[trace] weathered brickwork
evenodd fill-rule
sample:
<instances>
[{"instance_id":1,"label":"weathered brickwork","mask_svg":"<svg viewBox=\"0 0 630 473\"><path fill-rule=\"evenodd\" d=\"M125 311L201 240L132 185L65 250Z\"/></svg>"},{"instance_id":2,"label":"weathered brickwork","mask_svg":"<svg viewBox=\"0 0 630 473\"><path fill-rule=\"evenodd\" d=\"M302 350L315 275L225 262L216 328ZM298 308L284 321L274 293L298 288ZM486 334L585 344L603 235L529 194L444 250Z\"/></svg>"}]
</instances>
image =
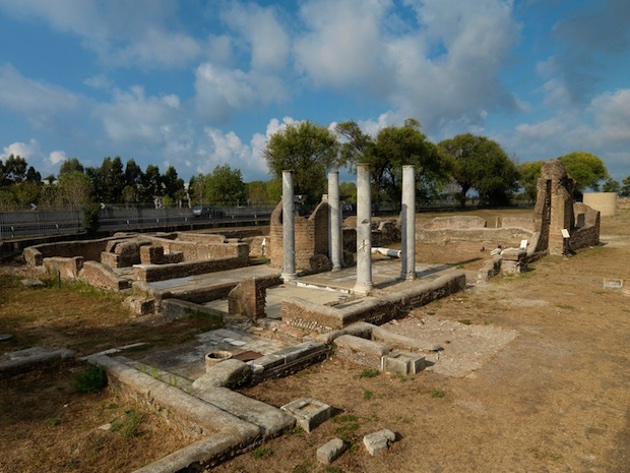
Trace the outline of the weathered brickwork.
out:
<instances>
[{"instance_id":1,"label":"weathered brickwork","mask_svg":"<svg viewBox=\"0 0 630 473\"><path fill-rule=\"evenodd\" d=\"M230 293L228 297L228 312L231 314L237 314L245 316L252 319L265 318L266 292L267 289L281 284L282 281L279 275L259 278L251 278L238 284Z\"/></svg>"},{"instance_id":2,"label":"weathered brickwork","mask_svg":"<svg viewBox=\"0 0 630 473\"><path fill-rule=\"evenodd\" d=\"M310 270L310 260L312 256L319 254L328 256L328 206L327 202L321 202L309 217L296 216L294 220L295 242L295 263L298 270ZM272 214L270 227L269 256L271 260L271 267L282 268L284 264L282 214L282 202L280 202Z\"/></svg>"}]
</instances>

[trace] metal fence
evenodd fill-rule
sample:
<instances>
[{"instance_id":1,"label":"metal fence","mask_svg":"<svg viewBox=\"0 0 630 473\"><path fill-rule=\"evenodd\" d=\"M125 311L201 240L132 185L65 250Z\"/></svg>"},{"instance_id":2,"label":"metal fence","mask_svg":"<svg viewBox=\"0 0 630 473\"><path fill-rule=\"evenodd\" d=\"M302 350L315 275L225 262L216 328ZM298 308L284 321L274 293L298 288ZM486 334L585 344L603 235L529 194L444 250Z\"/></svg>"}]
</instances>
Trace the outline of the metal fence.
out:
<instances>
[{"instance_id":1,"label":"metal fence","mask_svg":"<svg viewBox=\"0 0 630 473\"><path fill-rule=\"evenodd\" d=\"M268 222L274 207L216 207L214 213L209 216L195 216L191 208L112 208L106 207L99 212L98 230L111 232L116 231L132 231L150 228L164 228L191 225L191 227L211 224L215 226L226 225L234 225L240 222L251 224L263 224ZM83 212L79 210L64 210L60 211L44 210L17 212L0 212L0 241L4 241L36 236L46 236L66 234L74 234L83 232Z\"/></svg>"}]
</instances>

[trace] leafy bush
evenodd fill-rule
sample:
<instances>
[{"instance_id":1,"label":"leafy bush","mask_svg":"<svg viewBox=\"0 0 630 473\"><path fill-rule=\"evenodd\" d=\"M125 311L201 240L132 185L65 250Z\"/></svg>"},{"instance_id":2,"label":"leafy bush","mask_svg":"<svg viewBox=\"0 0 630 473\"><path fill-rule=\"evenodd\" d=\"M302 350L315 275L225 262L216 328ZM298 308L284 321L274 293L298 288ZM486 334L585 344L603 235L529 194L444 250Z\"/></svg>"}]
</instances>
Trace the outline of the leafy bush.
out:
<instances>
[{"instance_id":1,"label":"leafy bush","mask_svg":"<svg viewBox=\"0 0 630 473\"><path fill-rule=\"evenodd\" d=\"M105 371L103 368L95 366L90 366L77 373L74 377L74 387L77 392L82 393L91 393L101 391L107 384L107 376Z\"/></svg>"}]
</instances>

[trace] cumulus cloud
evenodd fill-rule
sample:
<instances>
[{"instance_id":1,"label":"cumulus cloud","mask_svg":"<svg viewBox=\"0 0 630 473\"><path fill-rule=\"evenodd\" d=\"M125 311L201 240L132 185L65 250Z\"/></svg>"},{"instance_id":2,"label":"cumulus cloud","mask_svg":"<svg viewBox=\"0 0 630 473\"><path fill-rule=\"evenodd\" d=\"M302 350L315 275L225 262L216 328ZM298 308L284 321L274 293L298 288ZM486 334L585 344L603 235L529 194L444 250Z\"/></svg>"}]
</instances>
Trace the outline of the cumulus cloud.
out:
<instances>
[{"instance_id":1,"label":"cumulus cloud","mask_svg":"<svg viewBox=\"0 0 630 473\"><path fill-rule=\"evenodd\" d=\"M253 152L254 148L260 145L258 138L259 135L254 135L249 145L243 143L239 137L232 131L226 133L218 129L207 127L204 130L206 141L199 148L197 154L199 158L203 158L197 169L198 172L205 173L211 173L217 165L229 164L232 168L241 170L244 181L266 179L268 171L265 160L261 153Z\"/></svg>"},{"instance_id":2,"label":"cumulus cloud","mask_svg":"<svg viewBox=\"0 0 630 473\"><path fill-rule=\"evenodd\" d=\"M511 3L494 0L465 3L454 0L426 0L405 2L414 14L408 18L397 16L391 2L383 0L362 1L356 0L311 0L302 4L301 15L309 30L296 40L295 52L297 65L318 87L335 87L350 91L358 88L371 91L392 104L400 115L421 117L424 126L432 130L455 120L474 126L483 122L488 112L497 110L508 111L519 107L517 99L505 90L498 77L512 47L519 38L520 27L512 16ZM395 31L391 25L399 25Z\"/></svg>"},{"instance_id":3,"label":"cumulus cloud","mask_svg":"<svg viewBox=\"0 0 630 473\"><path fill-rule=\"evenodd\" d=\"M78 108L80 101L79 96L57 86L33 80L23 76L16 68L10 65L0 66L0 105L24 115L32 117L34 121L38 115L50 115L62 112L66 112Z\"/></svg>"},{"instance_id":4,"label":"cumulus cloud","mask_svg":"<svg viewBox=\"0 0 630 473\"><path fill-rule=\"evenodd\" d=\"M290 39L279 19L275 7L264 8L255 4L244 5L237 3L233 3L228 10L222 13L222 17L226 24L245 41L247 50L250 51L250 60L251 68L255 70L281 70L285 68L288 59L290 48Z\"/></svg>"},{"instance_id":5,"label":"cumulus cloud","mask_svg":"<svg viewBox=\"0 0 630 473\"><path fill-rule=\"evenodd\" d=\"M179 98L173 94L160 97L146 95L143 87L135 86L128 91L115 91L112 103L99 104L95 108L94 113L95 117L101 120L108 137L116 143L128 143L139 142L144 145L151 144L160 144L164 142L165 136L169 135L182 117Z\"/></svg>"},{"instance_id":6,"label":"cumulus cloud","mask_svg":"<svg viewBox=\"0 0 630 473\"><path fill-rule=\"evenodd\" d=\"M380 93L385 93L390 83L388 75L386 47L382 27L390 2L375 0L311 0L301 4L300 15L308 29L307 33L297 39L295 45L295 54L298 69L306 73L316 86L344 88L352 84L370 88Z\"/></svg>"},{"instance_id":7,"label":"cumulus cloud","mask_svg":"<svg viewBox=\"0 0 630 473\"><path fill-rule=\"evenodd\" d=\"M14 142L3 148L3 153L0 154L0 159L4 160L12 154L15 156L20 156L28 161L31 158L39 156L41 154L40 145L38 141L32 138L28 143L20 142Z\"/></svg>"},{"instance_id":8,"label":"cumulus cloud","mask_svg":"<svg viewBox=\"0 0 630 473\"><path fill-rule=\"evenodd\" d=\"M105 2L97 0L66 0L51 2L36 0L23 0L16 2L9 0L0 0L0 9L17 18L42 20L58 31L79 36L84 47L96 53L104 64L119 66L140 66L146 68L176 67L186 65L201 53L201 47L197 40L182 32L170 31L168 27L176 12L177 4L167 0L113 0Z\"/></svg>"},{"instance_id":9,"label":"cumulus cloud","mask_svg":"<svg viewBox=\"0 0 630 473\"><path fill-rule=\"evenodd\" d=\"M267 104L271 102L286 100L286 91L280 79L274 76L254 71L248 72L238 69L230 69L208 63L204 63L197 68L195 82L196 98L196 105L199 116L207 120L212 124L223 124L233 111L260 104Z\"/></svg>"},{"instance_id":10,"label":"cumulus cloud","mask_svg":"<svg viewBox=\"0 0 630 473\"><path fill-rule=\"evenodd\" d=\"M48 160L51 164L56 165L57 165L68 159L68 157L65 151L57 150L56 151L52 151L49 155Z\"/></svg>"}]
</instances>

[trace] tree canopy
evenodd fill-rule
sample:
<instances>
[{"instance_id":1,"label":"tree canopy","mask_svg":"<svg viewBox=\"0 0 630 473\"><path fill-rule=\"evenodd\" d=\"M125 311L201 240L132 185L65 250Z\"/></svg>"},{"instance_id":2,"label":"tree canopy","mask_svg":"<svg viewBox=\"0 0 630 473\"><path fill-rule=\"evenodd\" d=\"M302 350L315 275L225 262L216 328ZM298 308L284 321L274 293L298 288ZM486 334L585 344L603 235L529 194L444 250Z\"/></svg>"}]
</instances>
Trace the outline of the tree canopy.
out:
<instances>
[{"instance_id":1,"label":"tree canopy","mask_svg":"<svg viewBox=\"0 0 630 473\"><path fill-rule=\"evenodd\" d=\"M307 121L296 124L292 124L271 136L264 151L264 155L271 173L276 179L281 180L283 170L293 171L294 191L296 195L305 195L304 205L306 209L313 209L321 199L321 195L326 192L327 180L327 173L338 166L340 162L338 156L339 145L335 135L327 128Z\"/></svg>"},{"instance_id":2,"label":"tree canopy","mask_svg":"<svg viewBox=\"0 0 630 473\"><path fill-rule=\"evenodd\" d=\"M416 187L416 196L419 201L427 201L435 197L447 178L447 169L440 157L436 146L420 131L420 123L414 119L407 119L402 127L386 127L380 130L375 138L363 133L355 122L351 121L342 123L337 126L337 132L346 139L341 147L342 161L354 169L357 164L364 163L370 166L374 207L379 207L382 201L386 200L399 205L402 192L402 165L415 165Z\"/></svg>"},{"instance_id":3,"label":"tree canopy","mask_svg":"<svg viewBox=\"0 0 630 473\"><path fill-rule=\"evenodd\" d=\"M582 194L588 187L595 191L599 191L599 182L609 177L605 164L600 158L590 153L582 151L576 151L558 158L564 165L569 177L575 181L575 194Z\"/></svg>"},{"instance_id":4,"label":"tree canopy","mask_svg":"<svg viewBox=\"0 0 630 473\"><path fill-rule=\"evenodd\" d=\"M468 191L472 189L476 190L482 202L492 207L504 205L509 203L511 193L516 187L518 176L517 168L498 143L483 136L476 136L468 133L458 135L451 139L444 140L438 145L444 157L450 161L451 174L456 183L461 187L461 191L457 194L461 207L465 206Z\"/></svg>"},{"instance_id":5,"label":"tree canopy","mask_svg":"<svg viewBox=\"0 0 630 473\"><path fill-rule=\"evenodd\" d=\"M216 166L211 174L199 174L191 179L191 194L193 201L197 204L202 205L208 203L228 203L232 205L244 203L246 199L245 185L242 179L241 171L238 169L233 169L227 164Z\"/></svg>"},{"instance_id":6,"label":"tree canopy","mask_svg":"<svg viewBox=\"0 0 630 473\"><path fill-rule=\"evenodd\" d=\"M520 185L524 189L526 194L530 201L535 201L537 197L537 182L541 175L542 165L543 161L537 161L535 162L526 162L522 163L518 166L519 180Z\"/></svg>"}]
</instances>

